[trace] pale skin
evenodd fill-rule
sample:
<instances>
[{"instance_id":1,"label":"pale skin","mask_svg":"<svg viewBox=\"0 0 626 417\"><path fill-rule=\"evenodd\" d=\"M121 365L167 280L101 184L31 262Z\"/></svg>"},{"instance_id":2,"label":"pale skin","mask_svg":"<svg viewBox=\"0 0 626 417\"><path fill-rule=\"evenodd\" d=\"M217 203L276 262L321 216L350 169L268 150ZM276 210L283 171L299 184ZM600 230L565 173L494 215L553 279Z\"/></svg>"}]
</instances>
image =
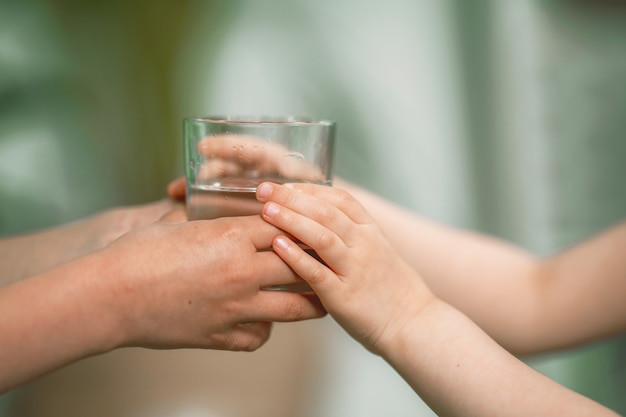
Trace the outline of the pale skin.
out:
<instances>
[{"instance_id":1,"label":"pale skin","mask_svg":"<svg viewBox=\"0 0 626 417\"><path fill-rule=\"evenodd\" d=\"M500 346L466 316L432 292L416 269L404 259L387 239L382 230L357 200L344 190L308 184L292 184L287 186L265 183L257 188L257 197L264 205L262 216L267 222L285 231L287 235L277 236L273 242L273 249L291 268L311 286L327 310L346 331L371 351L385 358L434 411L443 416L472 416L495 415L519 416L538 415L615 416L614 412L560 385L530 368ZM327 265L322 264L301 249L300 242L314 249Z\"/></svg>"},{"instance_id":2,"label":"pale skin","mask_svg":"<svg viewBox=\"0 0 626 417\"><path fill-rule=\"evenodd\" d=\"M468 316L500 344L515 354L531 354L576 346L617 335L626 331L626 261L622 248L626 247L626 223L619 224L569 249L546 258L541 258L497 238L466 230L462 230L429 220L381 198L362 188L338 178L335 185L348 191L363 205L383 230L387 238L405 261L421 273L423 279L435 294ZM176 199L184 199L185 189L184 177L170 183L168 193Z\"/></svg>"},{"instance_id":3,"label":"pale skin","mask_svg":"<svg viewBox=\"0 0 626 417\"><path fill-rule=\"evenodd\" d=\"M262 290L267 286L301 282L270 248L273 240L280 232L257 216L188 222L182 209L173 209L155 223L148 222L151 216L160 216L166 207L159 204L138 208L118 209L87 220L38 233L16 237L16 246L24 249L21 256L28 256L32 263L28 272L34 274L24 278L19 266L28 265L20 259L2 259L2 277L7 284L0 288L0 332L3 342L0 351L0 393L82 358L129 346L163 349L194 348L251 351L260 347L269 337L272 322L300 320L321 317L325 312L315 297L286 292ZM4 238L0 243L1 252L15 249L11 244L12 238ZM84 232L97 232L101 234L81 241ZM64 242L70 244L65 252L61 247ZM21 279L11 278L9 270ZM100 220L108 219L110 228ZM19 258L20 250L12 253Z\"/></svg>"},{"instance_id":4,"label":"pale skin","mask_svg":"<svg viewBox=\"0 0 626 417\"><path fill-rule=\"evenodd\" d=\"M103 248L116 239L129 231L141 226L156 222L167 213L182 205L169 199L142 205L118 207L112 208L73 222L14 236L0 237L0 287L7 284L42 272L79 257Z\"/></svg>"},{"instance_id":5,"label":"pale skin","mask_svg":"<svg viewBox=\"0 0 626 417\"><path fill-rule=\"evenodd\" d=\"M626 222L614 226L572 247L548 257L539 257L499 239L472 231L462 230L431 221L378 197L364 189L340 180L335 184L347 190L364 205L405 260L418 270L434 293L466 314L499 343L515 354L530 354L573 347L618 335L626 331L626 258L623 253L626 243Z\"/></svg>"}]
</instances>

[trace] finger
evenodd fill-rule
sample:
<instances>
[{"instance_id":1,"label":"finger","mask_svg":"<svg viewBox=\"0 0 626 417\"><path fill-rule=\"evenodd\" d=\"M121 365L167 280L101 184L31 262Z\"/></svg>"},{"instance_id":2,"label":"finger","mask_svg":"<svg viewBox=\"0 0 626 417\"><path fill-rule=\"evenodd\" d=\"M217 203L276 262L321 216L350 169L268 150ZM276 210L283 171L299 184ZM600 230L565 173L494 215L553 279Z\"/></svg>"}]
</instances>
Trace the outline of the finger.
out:
<instances>
[{"instance_id":1,"label":"finger","mask_svg":"<svg viewBox=\"0 0 626 417\"><path fill-rule=\"evenodd\" d=\"M331 289L337 277L327 266L321 263L311 256L297 244L285 236L279 236L274 241L273 247L276 254L300 277L308 283L316 294L324 295Z\"/></svg>"},{"instance_id":2,"label":"finger","mask_svg":"<svg viewBox=\"0 0 626 417\"><path fill-rule=\"evenodd\" d=\"M206 158L210 160L215 159L223 161L230 161L242 168L246 166L253 166L258 170L262 172L271 172L276 170L280 156L288 150L281 145L264 139L251 136L239 135L217 135L205 137L198 144L198 152Z\"/></svg>"},{"instance_id":3,"label":"finger","mask_svg":"<svg viewBox=\"0 0 626 417\"><path fill-rule=\"evenodd\" d=\"M252 244L254 248L260 251L271 249L273 239L279 234L283 233L279 229L263 220L259 215L252 215L248 216L224 217L211 220L204 220L208 222L221 222L225 230L229 230L234 233L233 231L237 230L237 233L242 233Z\"/></svg>"},{"instance_id":4,"label":"finger","mask_svg":"<svg viewBox=\"0 0 626 417\"><path fill-rule=\"evenodd\" d=\"M325 175L319 167L312 163L304 159L304 156L292 153L285 155L278 165L277 169L280 175L286 179L286 181L301 181L317 183L324 183L326 179Z\"/></svg>"},{"instance_id":5,"label":"finger","mask_svg":"<svg viewBox=\"0 0 626 417\"><path fill-rule=\"evenodd\" d=\"M368 224L372 222L372 219L362 205L346 191L338 188L315 184L299 183L293 183L282 185L270 183L262 183L257 188L257 199L262 202L270 201L274 201L293 210L308 216L312 215L311 211L319 208L319 203L316 199L325 201L328 205L326 207L332 206L338 208L349 218L354 222L358 224Z\"/></svg>"},{"instance_id":6,"label":"finger","mask_svg":"<svg viewBox=\"0 0 626 417\"><path fill-rule=\"evenodd\" d=\"M264 176L269 177L278 175L290 180L299 181L324 182L326 178L324 173L314 164L307 160L303 154L292 151L282 144L262 138L242 135L218 135L204 138L198 144L198 152L206 158L220 160L223 164L228 161L243 170L249 170L253 167L258 176Z\"/></svg>"},{"instance_id":7,"label":"finger","mask_svg":"<svg viewBox=\"0 0 626 417\"><path fill-rule=\"evenodd\" d=\"M272 251L260 252L255 255L254 270L250 271L255 283L259 289L270 287L276 287L300 284L304 282L277 254Z\"/></svg>"},{"instance_id":8,"label":"finger","mask_svg":"<svg viewBox=\"0 0 626 417\"><path fill-rule=\"evenodd\" d=\"M240 323L233 326L227 333L222 336L222 340L216 348L225 350L236 351L254 351L263 345L269 339L272 323L265 321L263 322L254 322Z\"/></svg>"},{"instance_id":9,"label":"finger","mask_svg":"<svg viewBox=\"0 0 626 417\"><path fill-rule=\"evenodd\" d=\"M204 161L201 166L197 175L197 181L217 180L224 177L236 175L241 172L243 168L238 164L228 160L222 159L209 159L211 160Z\"/></svg>"},{"instance_id":10,"label":"finger","mask_svg":"<svg viewBox=\"0 0 626 417\"><path fill-rule=\"evenodd\" d=\"M305 216L272 202L268 202L264 207L262 213L263 219L280 229L288 232L294 236L303 243L316 251L323 261L332 266L340 263L345 257L347 247L345 241L335 232L338 230L345 231L350 229L350 220L343 214L333 207L328 210L333 210L337 213L326 222L334 224L328 228L316 220ZM312 259L319 263L314 258L307 254Z\"/></svg>"},{"instance_id":11,"label":"finger","mask_svg":"<svg viewBox=\"0 0 626 417\"><path fill-rule=\"evenodd\" d=\"M253 162L254 161L266 161L271 157L284 154L288 149L282 145L263 138L246 135L239 135L227 134L223 135L207 136L198 142L198 152L205 157L210 158L228 159Z\"/></svg>"},{"instance_id":12,"label":"finger","mask_svg":"<svg viewBox=\"0 0 626 417\"><path fill-rule=\"evenodd\" d=\"M324 317L327 313L316 296L306 295L285 291L260 291L249 309L250 316L246 318L252 321L292 322Z\"/></svg>"},{"instance_id":13,"label":"finger","mask_svg":"<svg viewBox=\"0 0 626 417\"><path fill-rule=\"evenodd\" d=\"M262 215L265 220L290 233L316 250L320 248L307 241L293 229L291 223L296 222L296 218L290 212L294 212L308 218L330 230L345 240L346 235L354 228L354 221L342 210L326 200L304 192L298 192L287 187L269 183L263 183L257 189L257 198L261 201L267 201L262 210ZM272 219L273 214L278 214L281 206L289 210L283 213L282 218ZM325 233L303 219L299 219L297 225L302 222L308 223L305 227L315 227L316 233ZM329 187L316 186L312 189L324 188L331 190ZM307 234L312 237L312 229ZM275 224L276 220L281 222Z\"/></svg>"},{"instance_id":14,"label":"finger","mask_svg":"<svg viewBox=\"0 0 626 417\"><path fill-rule=\"evenodd\" d=\"M186 181L185 177L179 177L168 184L167 190L168 196L174 200L179 201L184 201L186 192Z\"/></svg>"}]
</instances>

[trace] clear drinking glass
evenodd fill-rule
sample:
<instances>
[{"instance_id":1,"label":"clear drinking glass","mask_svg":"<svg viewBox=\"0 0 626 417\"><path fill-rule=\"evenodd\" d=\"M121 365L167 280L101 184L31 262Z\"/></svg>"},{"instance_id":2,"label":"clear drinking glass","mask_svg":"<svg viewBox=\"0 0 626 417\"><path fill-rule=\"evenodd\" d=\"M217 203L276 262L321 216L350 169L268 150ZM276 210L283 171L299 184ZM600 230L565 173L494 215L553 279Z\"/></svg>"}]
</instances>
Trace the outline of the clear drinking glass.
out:
<instances>
[{"instance_id":1,"label":"clear drinking glass","mask_svg":"<svg viewBox=\"0 0 626 417\"><path fill-rule=\"evenodd\" d=\"M188 118L184 120L185 167L187 184L186 201L188 220L211 219L227 216L253 215L261 212L262 204L255 197L256 187L261 183L267 181L278 183L298 182L332 185L335 125L332 121L287 116L283 117L253 116L215 116L198 118ZM308 292L312 289L303 282L299 284L281 285L265 288L269 290L282 290ZM322 261L313 250L305 248L309 254Z\"/></svg>"},{"instance_id":2,"label":"clear drinking glass","mask_svg":"<svg viewBox=\"0 0 626 417\"><path fill-rule=\"evenodd\" d=\"M215 116L199 118L188 118L184 120L185 160L187 187L187 215L190 220L256 214L260 212L262 206L255 198L256 187L265 180L277 183L298 182L332 185L335 122L287 116L281 117L257 116Z\"/></svg>"}]
</instances>

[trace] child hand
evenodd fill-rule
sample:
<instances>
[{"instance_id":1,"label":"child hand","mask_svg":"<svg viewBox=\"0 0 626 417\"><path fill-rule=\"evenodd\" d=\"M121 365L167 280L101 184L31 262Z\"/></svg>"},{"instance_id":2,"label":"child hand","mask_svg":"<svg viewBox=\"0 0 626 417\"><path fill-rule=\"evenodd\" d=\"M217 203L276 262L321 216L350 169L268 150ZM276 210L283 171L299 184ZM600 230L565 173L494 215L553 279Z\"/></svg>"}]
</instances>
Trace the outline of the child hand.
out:
<instances>
[{"instance_id":1,"label":"child hand","mask_svg":"<svg viewBox=\"0 0 626 417\"><path fill-rule=\"evenodd\" d=\"M270 183L262 183L257 189L257 199L265 203L262 213L263 219L286 232L290 236L277 236L273 242L273 249L294 271L311 286L327 310L347 332L373 352L379 353L410 317L416 314L434 298L416 271L405 262L387 240L378 226L360 204L346 191L330 187L308 184L279 185ZM316 251L326 265L306 253L295 241L300 242Z\"/></svg>"}]
</instances>

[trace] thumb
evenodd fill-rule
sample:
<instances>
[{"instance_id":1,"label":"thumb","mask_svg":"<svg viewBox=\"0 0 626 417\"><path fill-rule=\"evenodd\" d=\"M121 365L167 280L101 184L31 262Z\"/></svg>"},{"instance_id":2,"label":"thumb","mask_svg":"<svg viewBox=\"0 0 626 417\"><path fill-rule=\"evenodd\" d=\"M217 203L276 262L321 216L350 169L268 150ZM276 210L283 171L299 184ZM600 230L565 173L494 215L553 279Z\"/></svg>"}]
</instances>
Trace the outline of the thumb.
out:
<instances>
[{"instance_id":1,"label":"thumb","mask_svg":"<svg viewBox=\"0 0 626 417\"><path fill-rule=\"evenodd\" d=\"M178 201L182 201L185 199L186 189L186 180L184 176L182 176L174 180L169 183L167 189L168 196L174 200Z\"/></svg>"}]
</instances>

